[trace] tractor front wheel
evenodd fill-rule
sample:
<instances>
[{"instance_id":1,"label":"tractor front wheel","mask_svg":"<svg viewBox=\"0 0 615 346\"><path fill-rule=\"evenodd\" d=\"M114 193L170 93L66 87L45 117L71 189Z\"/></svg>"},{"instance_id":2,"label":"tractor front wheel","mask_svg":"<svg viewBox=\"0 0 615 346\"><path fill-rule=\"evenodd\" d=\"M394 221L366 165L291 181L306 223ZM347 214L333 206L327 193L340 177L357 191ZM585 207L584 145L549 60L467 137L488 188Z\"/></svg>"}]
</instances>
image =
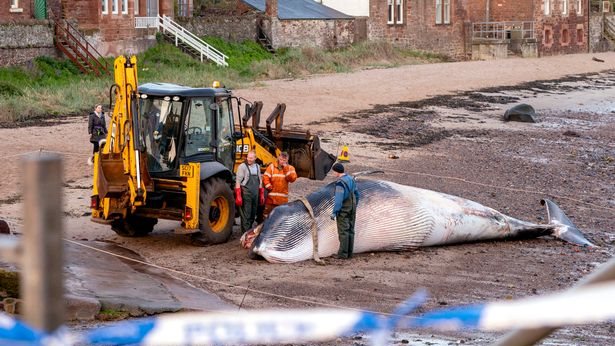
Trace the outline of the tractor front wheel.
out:
<instances>
[{"instance_id":1,"label":"tractor front wheel","mask_svg":"<svg viewBox=\"0 0 615 346\"><path fill-rule=\"evenodd\" d=\"M220 178L211 178L201 184L200 199L199 222L200 234L196 234L199 241L208 244L220 244L228 241L232 234L235 212L235 205L232 190L226 181Z\"/></svg>"}]
</instances>

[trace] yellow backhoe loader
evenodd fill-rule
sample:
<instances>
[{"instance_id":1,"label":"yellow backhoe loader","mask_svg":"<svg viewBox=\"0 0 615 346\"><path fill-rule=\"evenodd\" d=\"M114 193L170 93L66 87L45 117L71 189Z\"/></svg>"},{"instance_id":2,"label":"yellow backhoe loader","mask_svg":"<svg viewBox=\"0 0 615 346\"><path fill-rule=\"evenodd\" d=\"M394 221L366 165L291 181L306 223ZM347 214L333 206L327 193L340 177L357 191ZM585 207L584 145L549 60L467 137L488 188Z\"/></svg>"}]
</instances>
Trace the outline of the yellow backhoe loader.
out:
<instances>
[{"instance_id":1,"label":"yellow backhoe loader","mask_svg":"<svg viewBox=\"0 0 615 346\"><path fill-rule=\"evenodd\" d=\"M262 102L247 103L245 116L240 117L241 101L226 88L215 85L211 88L193 88L167 83L150 83L138 86L136 57L119 56L114 63L115 84L110 88L110 99L114 94L114 106L106 142L94 157L93 187L91 199L92 221L109 225L120 236L144 236L151 232L159 219L180 220L182 225L176 229L177 233L191 234L196 241L215 244L225 242L231 237L235 214L235 205L232 191L236 169L251 149L257 153L257 161L264 167L275 160L280 151L287 151L299 177L323 180L336 158L321 149L318 136L303 131L289 131L282 128L285 105L280 103L267 119L265 128L259 127Z\"/></svg>"}]
</instances>

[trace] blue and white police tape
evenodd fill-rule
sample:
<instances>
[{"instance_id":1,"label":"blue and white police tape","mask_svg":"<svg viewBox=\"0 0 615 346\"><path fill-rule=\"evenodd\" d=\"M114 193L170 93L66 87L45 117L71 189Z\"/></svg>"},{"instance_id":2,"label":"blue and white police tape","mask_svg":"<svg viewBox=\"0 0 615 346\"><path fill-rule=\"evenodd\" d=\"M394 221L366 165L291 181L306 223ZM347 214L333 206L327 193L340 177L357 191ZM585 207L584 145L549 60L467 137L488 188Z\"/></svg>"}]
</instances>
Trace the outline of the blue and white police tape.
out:
<instances>
[{"instance_id":1,"label":"blue and white police tape","mask_svg":"<svg viewBox=\"0 0 615 346\"><path fill-rule=\"evenodd\" d=\"M85 342L94 345L104 344L123 345L129 344L160 345L178 344L187 345L220 344L255 344L296 343L331 340L341 336L378 329L383 325L381 316L375 314L344 310L321 309L319 310L274 310L206 313L181 313L134 321L121 322L112 326L96 329L85 336Z\"/></svg>"},{"instance_id":2,"label":"blue and white police tape","mask_svg":"<svg viewBox=\"0 0 615 346\"><path fill-rule=\"evenodd\" d=\"M4 313L0 313L0 345L29 346L64 346L74 344L74 339L72 335L68 333L67 329L63 327L59 328L52 334L47 334L41 331L39 331L16 319Z\"/></svg>"},{"instance_id":3,"label":"blue and white police tape","mask_svg":"<svg viewBox=\"0 0 615 346\"><path fill-rule=\"evenodd\" d=\"M16 344L20 342L29 343L27 344L38 342L42 339L43 333L36 330L6 314L1 313L0 316L0 343L5 344L9 344L9 342L15 342Z\"/></svg>"},{"instance_id":4,"label":"blue and white police tape","mask_svg":"<svg viewBox=\"0 0 615 346\"><path fill-rule=\"evenodd\" d=\"M94 345L106 344L121 345L132 344L155 345L181 344L187 345L222 344L272 344L318 342L326 341L358 333L372 333L372 345L384 345L389 332L396 326L401 316L394 315L387 317L376 313L341 309L315 309L313 310L266 310L231 312L199 313L181 313L134 321L121 322L112 326L100 328L87 334L84 342ZM398 306L395 313L404 314L409 313L426 300L426 292L422 289Z\"/></svg>"},{"instance_id":5,"label":"blue and white police tape","mask_svg":"<svg viewBox=\"0 0 615 346\"><path fill-rule=\"evenodd\" d=\"M498 302L454 308L427 313L404 322L405 327L426 327L452 330L465 328L489 331L499 331L522 328L557 327L571 325L598 323L615 319L615 283L605 283L588 286L571 291L507 302Z\"/></svg>"}]
</instances>

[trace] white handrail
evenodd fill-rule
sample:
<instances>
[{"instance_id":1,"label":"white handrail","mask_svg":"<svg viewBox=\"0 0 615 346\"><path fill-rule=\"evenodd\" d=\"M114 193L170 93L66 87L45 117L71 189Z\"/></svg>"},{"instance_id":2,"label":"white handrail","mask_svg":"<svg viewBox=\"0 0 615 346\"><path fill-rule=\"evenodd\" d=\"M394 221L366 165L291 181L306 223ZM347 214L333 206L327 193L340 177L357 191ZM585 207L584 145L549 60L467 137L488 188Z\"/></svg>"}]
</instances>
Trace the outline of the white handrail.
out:
<instances>
[{"instance_id":1,"label":"white handrail","mask_svg":"<svg viewBox=\"0 0 615 346\"><path fill-rule=\"evenodd\" d=\"M227 56L192 33L181 26L165 15L165 16L158 15L157 19L158 29L173 34L175 37L175 45L177 46L180 40L188 45L195 50L200 53L200 58L203 62L203 56L215 62L219 65L228 66L227 60L229 56Z\"/></svg>"},{"instance_id":2,"label":"white handrail","mask_svg":"<svg viewBox=\"0 0 615 346\"><path fill-rule=\"evenodd\" d=\"M227 61L228 57L220 51L189 31L165 15L161 16L159 15L155 17L135 17L135 28L139 29L150 28L155 28L159 31L170 33L175 37L175 45L178 46L180 42L179 41L186 44L199 53L201 62L202 62L204 57L213 61L219 65L228 66Z\"/></svg>"}]
</instances>

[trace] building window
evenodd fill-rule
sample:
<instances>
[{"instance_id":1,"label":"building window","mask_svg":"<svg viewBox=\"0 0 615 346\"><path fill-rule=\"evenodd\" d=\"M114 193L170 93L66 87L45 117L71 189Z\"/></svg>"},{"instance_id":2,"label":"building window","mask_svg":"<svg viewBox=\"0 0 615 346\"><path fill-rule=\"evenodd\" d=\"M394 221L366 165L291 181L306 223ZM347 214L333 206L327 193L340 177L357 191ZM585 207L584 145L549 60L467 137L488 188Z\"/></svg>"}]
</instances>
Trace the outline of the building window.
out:
<instances>
[{"instance_id":1,"label":"building window","mask_svg":"<svg viewBox=\"0 0 615 346\"><path fill-rule=\"evenodd\" d=\"M562 15L567 16L568 14L568 0L562 0L562 6L561 11L562 9Z\"/></svg>"},{"instance_id":2,"label":"building window","mask_svg":"<svg viewBox=\"0 0 615 346\"><path fill-rule=\"evenodd\" d=\"M387 0L387 24L403 24L403 4L404 0Z\"/></svg>"},{"instance_id":3,"label":"building window","mask_svg":"<svg viewBox=\"0 0 615 346\"><path fill-rule=\"evenodd\" d=\"M577 27L576 34L576 36L577 44L582 45L584 42L584 29L581 27ZM582 24L581 25L582 27Z\"/></svg>"},{"instance_id":4,"label":"building window","mask_svg":"<svg viewBox=\"0 0 615 346\"><path fill-rule=\"evenodd\" d=\"M561 42L560 42L562 46L566 46L569 45L570 41L570 36L569 31L567 28L563 28L561 34L561 39L560 37Z\"/></svg>"},{"instance_id":5,"label":"building window","mask_svg":"<svg viewBox=\"0 0 615 346\"><path fill-rule=\"evenodd\" d=\"M544 0L544 14L548 16L551 12L551 0Z\"/></svg>"},{"instance_id":6,"label":"building window","mask_svg":"<svg viewBox=\"0 0 615 346\"><path fill-rule=\"evenodd\" d=\"M118 0L111 0L112 2L112 14L118 14Z\"/></svg>"},{"instance_id":7,"label":"building window","mask_svg":"<svg viewBox=\"0 0 615 346\"><path fill-rule=\"evenodd\" d=\"M108 0L102 0L102 5L101 10L102 8L102 14L108 14Z\"/></svg>"},{"instance_id":8,"label":"building window","mask_svg":"<svg viewBox=\"0 0 615 346\"><path fill-rule=\"evenodd\" d=\"M23 12L23 9L19 7L19 0L11 0L10 4L10 8L9 12L14 13L19 13Z\"/></svg>"},{"instance_id":9,"label":"building window","mask_svg":"<svg viewBox=\"0 0 615 346\"><path fill-rule=\"evenodd\" d=\"M581 16L583 13L582 4L583 0L577 0L576 3L576 5L577 15Z\"/></svg>"},{"instance_id":10,"label":"building window","mask_svg":"<svg viewBox=\"0 0 615 346\"><path fill-rule=\"evenodd\" d=\"M550 47L552 45L553 41L553 36L551 26L545 26L543 36L543 43L546 47Z\"/></svg>"},{"instance_id":11,"label":"building window","mask_svg":"<svg viewBox=\"0 0 615 346\"><path fill-rule=\"evenodd\" d=\"M134 15L138 15L139 13L139 0L134 0Z\"/></svg>"},{"instance_id":12,"label":"building window","mask_svg":"<svg viewBox=\"0 0 615 346\"><path fill-rule=\"evenodd\" d=\"M128 0L120 0L122 1L121 4L122 14L127 14L128 12Z\"/></svg>"},{"instance_id":13,"label":"building window","mask_svg":"<svg viewBox=\"0 0 615 346\"><path fill-rule=\"evenodd\" d=\"M450 0L436 0L436 24L450 24Z\"/></svg>"}]
</instances>

